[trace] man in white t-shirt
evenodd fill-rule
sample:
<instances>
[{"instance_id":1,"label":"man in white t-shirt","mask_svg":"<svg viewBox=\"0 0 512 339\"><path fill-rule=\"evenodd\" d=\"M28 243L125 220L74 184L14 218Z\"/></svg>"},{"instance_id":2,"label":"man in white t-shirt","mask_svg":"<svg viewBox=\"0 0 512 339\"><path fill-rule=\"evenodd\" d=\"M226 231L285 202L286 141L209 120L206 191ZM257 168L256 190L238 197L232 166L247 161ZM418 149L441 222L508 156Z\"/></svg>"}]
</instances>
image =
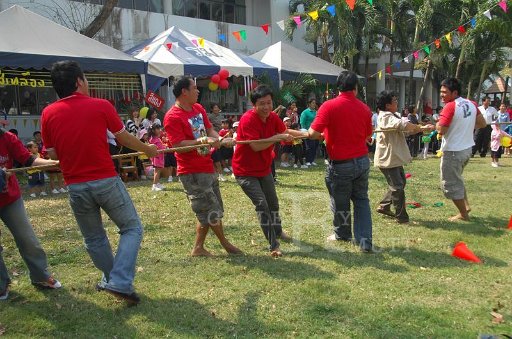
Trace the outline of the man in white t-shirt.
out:
<instances>
[{"instance_id":1,"label":"man in white t-shirt","mask_svg":"<svg viewBox=\"0 0 512 339\"><path fill-rule=\"evenodd\" d=\"M486 122L486 126L477 130L475 137L475 145L472 150L473 157L478 151L480 153L480 157L485 157L488 150L491 138L491 131L492 133L491 123L497 119L498 113L495 107L491 106L490 103L491 102L490 97L486 96L482 101L482 105L478 107L479 112L481 113Z\"/></svg>"},{"instance_id":2,"label":"man in white t-shirt","mask_svg":"<svg viewBox=\"0 0 512 339\"><path fill-rule=\"evenodd\" d=\"M469 213L471 209L468 200L462 175L463 171L471 156L472 148L474 144L473 135L474 128L481 128L486 126L485 120L473 101L459 97L461 86L458 80L454 78L450 78L442 81L441 86L441 97L445 105L441 113L436 128L439 134L442 135L442 142L441 149L443 153L441 160L441 184L445 197L452 200L460 213L448 219L451 221L464 220L469 220Z\"/></svg>"}]
</instances>

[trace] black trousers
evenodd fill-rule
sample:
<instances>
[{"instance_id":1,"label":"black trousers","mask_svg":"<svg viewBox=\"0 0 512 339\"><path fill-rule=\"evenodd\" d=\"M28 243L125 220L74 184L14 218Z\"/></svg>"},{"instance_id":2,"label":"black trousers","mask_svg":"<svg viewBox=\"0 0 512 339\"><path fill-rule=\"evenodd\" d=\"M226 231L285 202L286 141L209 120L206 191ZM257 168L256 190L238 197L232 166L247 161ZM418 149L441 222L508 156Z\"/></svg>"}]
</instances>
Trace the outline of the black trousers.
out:
<instances>
[{"instance_id":1,"label":"black trousers","mask_svg":"<svg viewBox=\"0 0 512 339\"><path fill-rule=\"evenodd\" d=\"M472 155L474 155L478 152L479 152L481 157L485 157L489 148L489 146L491 139L492 128L491 126L487 126L485 127L477 130L475 140L475 144L473 147L472 151Z\"/></svg>"},{"instance_id":2,"label":"black trousers","mask_svg":"<svg viewBox=\"0 0 512 339\"><path fill-rule=\"evenodd\" d=\"M409 217L406 210L405 193L406 180L403 166L392 168L379 168L386 178L388 185L388 190L379 204L382 209L390 210L392 204L395 208L395 215L398 220L403 221L409 221Z\"/></svg>"}]
</instances>

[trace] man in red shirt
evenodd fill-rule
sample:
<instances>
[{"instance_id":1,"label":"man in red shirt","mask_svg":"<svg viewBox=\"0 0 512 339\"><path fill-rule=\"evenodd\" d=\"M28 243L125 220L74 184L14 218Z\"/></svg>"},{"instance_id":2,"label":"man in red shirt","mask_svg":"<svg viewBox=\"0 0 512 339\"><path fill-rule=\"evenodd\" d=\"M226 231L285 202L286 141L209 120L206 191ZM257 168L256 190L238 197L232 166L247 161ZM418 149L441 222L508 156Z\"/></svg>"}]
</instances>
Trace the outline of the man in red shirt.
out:
<instances>
[{"instance_id":1,"label":"man in red shirt","mask_svg":"<svg viewBox=\"0 0 512 339\"><path fill-rule=\"evenodd\" d=\"M327 239L332 240L355 241L363 252L372 252L372 222L368 196L368 180L370 165L366 141L372 133L372 114L368 106L356 98L358 82L356 73L345 71L338 76L337 86L341 93L337 98L326 101L320 108L317 115L308 132L312 138L320 138L322 133L325 139L327 151L330 159L326 172L326 183L331 201L331 208L334 214L334 234ZM354 237L352 236L350 200L353 202L354 216Z\"/></svg>"},{"instance_id":2,"label":"man in red shirt","mask_svg":"<svg viewBox=\"0 0 512 339\"><path fill-rule=\"evenodd\" d=\"M223 212L223 204L218 181L210 154L210 146L217 148L221 146L231 147L235 144L232 138L225 138L219 143L219 136L212 126L203 107L197 101L199 92L194 81L188 77L182 77L174 86L173 93L176 98L176 103L166 114L164 120L164 126L171 144L175 147L180 147L204 144L206 146L188 151L176 152L177 172L198 221L196 228L196 236L195 243L191 256L211 256L211 253L204 248L204 243L208 232L211 228L226 251L231 254L240 254L240 250L229 242L224 235L222 222Z\"/></svg>"},{"instance_id":3,"label":"man in red shirt","mask_svg":"<svg viewBox=\"0 0 512 339\"><path fill-rule=\"evenodd\" d=\"M272 152L276 142L287 141L292 141L294 137L303 137L306 133L288 129L278 115L272 111L273 97L271 89L265 85L260 85L251 92L250 98L254 108L248 111L241 117L237 131L237 141L250 140L258 140L258 143L240 144L236 146L232 162L233 172L237 181L246 195L250 198L255 207L263 233L269 242L272 256L282 256L277 238L290 239L282 230L281 221L279 215L279 204L271 171L271 166L273 158Z\"/></svg>"},{"instance_id":4,"label":"man in red shirt","mask_svg":"<svg viewBox=\"0 0 512 339\"><path fill-rule=\"evenodd\" d=\"M53 278L48 271L47 266L47 257L38 240L27 216L16 176L10 173L6 173L3 169L11 169L15 160L23 166L56 165L56 161L37 158L29 152L15 135L0 128L0 218L10 231L16 243L20 253L29 270L31 280L34 285L39 287L55 289L61 287L60 282ZM10 282L11 282L7 268L2 257L2 248L0 245L0 300L5 300L8 296Z\"/></svg>"},{"instance_id":5,"label":"man in red shirt","mask_svg":"<svg viewBox=\"0 0 512 339\"><path fill-rule=\"evenodd\" d=\"M107 130L113 133L121 144L133 150L144 152L151 158L157 154L156 146L142 143L126 130L115 109L107 100L89 97L88 82L77 62L71 61L62 61L54 64L51 71L52 85L61 99L43 109L41 120L43 141L51 158L60 160L60 167L69 190L70 204L84 239L86 248L96 267L103 272L103 277L97 287L125 300L130 304L138 304L140 300L133 287L136 261L143 231L140 219L123 183L116 172L110 155L106 136ZM100 216L102 208L119 228L120 238L115 259Z\"/></svg>"}]
</instances>

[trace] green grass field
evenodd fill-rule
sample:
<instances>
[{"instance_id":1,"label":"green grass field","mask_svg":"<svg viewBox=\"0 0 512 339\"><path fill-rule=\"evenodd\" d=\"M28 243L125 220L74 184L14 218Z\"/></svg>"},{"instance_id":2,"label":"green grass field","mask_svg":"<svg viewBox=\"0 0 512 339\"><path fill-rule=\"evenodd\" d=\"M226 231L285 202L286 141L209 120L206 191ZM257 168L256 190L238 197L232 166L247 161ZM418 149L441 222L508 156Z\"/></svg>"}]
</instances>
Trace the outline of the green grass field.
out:
<instances>
[{"instance_id":1,"label":"green grass field","mask_svg":"<svg viewBox=\"0 0 512 339\"><path fill-rule=\"evenodd\" d=\"M217 255L213 258L191 258L189 254L193 242L195 220L179 183L166 184L166 192L150 192L150 181L129 184L128 188L145 226L145 236L139 256L136 287L142 298L140 306L129 308L106 293L96 292L94 287L100 276L86 253L66 195L52 196L45 199L25 199L27 209L36 231L48 255L51 269L65 287L57 291L39 291L31 286L26 269L6 228L2 226L2 242L5 260L14 280L9 300L0 303L0 334L13 337L88 337L113 338L136 337L372 337L391 338L398 337L475 338L480 334L512 334L512 232L506 229L511 214L512 158L502 159L502 168L491 168L490 159L473 158L466 169L465 176L473 211L471 222L452 223L445 220L455 214L455 207L443 197L439 185L439 159L433 158L426 161L415 161L405 168L411 174L406 191L407 200L420 202L424 207L409 210L411 221L410 225L401 225L373 212L374 244L380 249L378 254L364 254L348 243L327 243L325 239L331 232L328 198L323 179L324 165L309 170L279 169L279 193L284 229L296 239L293 243L282 245L284 256L276 260L268 256L265 239L259 228L252 205L233 179L221 184L226 212L224 220L227 236L246 253L242 256L227 256L213 236L207 238L207 248ZM481 265L464 262L451 256L452 245L462 240L485 262ZM381 172L372 167L370 182L370 199L373 211L387 187ZM118 238L115 225L104 218L111 242L116 246ZM503 316L503 322L496 324L490 314L494 310ZM443 207L433 207L435 202L445 202Z\"/></svg>"}]
</instances>

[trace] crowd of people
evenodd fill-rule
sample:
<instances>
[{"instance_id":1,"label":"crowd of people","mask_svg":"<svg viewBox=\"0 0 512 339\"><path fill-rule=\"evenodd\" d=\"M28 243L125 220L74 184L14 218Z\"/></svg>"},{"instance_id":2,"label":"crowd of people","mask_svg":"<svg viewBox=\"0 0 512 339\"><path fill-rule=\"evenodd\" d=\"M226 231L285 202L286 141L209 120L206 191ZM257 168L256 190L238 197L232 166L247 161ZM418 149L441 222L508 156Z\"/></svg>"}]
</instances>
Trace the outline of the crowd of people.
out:
<instances>
[{"instance_id":1,"label":"crowd of people","mask_svg":"<svg viewBox=\"0 0 512 339\"><path fill-rule=\"evenodd\" d=\"M358 98L358 77L354 72L343 71L336 80L339 95L318 107L315 99L309 99L307 108L299 115L296 103L273 110L273 93L270 87L261 84L251 91L250 98L253 107L243 114L238 122L222 118L219 105L212 105L210 115L198 101L199 91L193 78L183 77L174 83L173 92L176 100L161 122L154 111L148 110L143 120L135 109L125 125L109 101L90 97L87 79L76 61L63 61L54 64L51 72L52 84L61 99L45 108L41 118L42 133L24 147L12 133L0 130L0 165L7 169L13 168L15 160L25 167L41 165L58 166L66 182L70 205L85 242L85 247L95 266L103 273L96 287L132 304L140 303L140 299L134 288L135 267L144 227L117 170L119 166L111 158L112 153L142 152L146 155L137 157L137 167L142 175L149 175L147 168L152 167L152 191L161 191L160 177L168 175L171 181L175 170L195 217L195 238L191 256L211 256L205 245L210 228L228 254L239 254L243 252L228 240L223 225L224 207L219 182L225 181L225 174L231 174L253 205L271 256L281 257L280 241L288 241L292 238L284 231L280 216L279 201L276 191L275 159L281 159L281 167L289 167L290 153L294 155L294 167L307 168L316 164L318 149L322 150L326 165L325 182L333 216L333 232L327 240L352 242L364 253L373 253L373 229L368 184L371 162L381 171L388 183L388 189L375 212L394 218L399 223L409 222L405 204L405 175L403 167L419 152L412 144L422 139L427 148L436 132L440 136L441 157L440 176L444 195L453 202L459 212L449 220L469 220L470 207L462 173L474 151L474 131L487 128L486 114L471 101L460 97L461 85L457 79L452 78L442 81L440 92L445 105L435 124L427 120L420 122L413 108L404 118L398 112L397 94L386 91L378 94L376 114ZM48 273L45 255L27 218L16 176L8 171L0 170L0 217L10 230L31 273L32 282L39 287L58 288L62 285ZM102 224L101 210L105 211L119 229L120 239L115 256ZM8 297L10 278L0 253L0 300ZM39 187L45 178L35 169L29 172L30 195L43 194ZM507 135L494 123L489 141L494 152L496 140ZM88 125L88 129L75 129L77 125ZM172 147L175 152L161 152Z\"/></svg>"}]
</instances>

